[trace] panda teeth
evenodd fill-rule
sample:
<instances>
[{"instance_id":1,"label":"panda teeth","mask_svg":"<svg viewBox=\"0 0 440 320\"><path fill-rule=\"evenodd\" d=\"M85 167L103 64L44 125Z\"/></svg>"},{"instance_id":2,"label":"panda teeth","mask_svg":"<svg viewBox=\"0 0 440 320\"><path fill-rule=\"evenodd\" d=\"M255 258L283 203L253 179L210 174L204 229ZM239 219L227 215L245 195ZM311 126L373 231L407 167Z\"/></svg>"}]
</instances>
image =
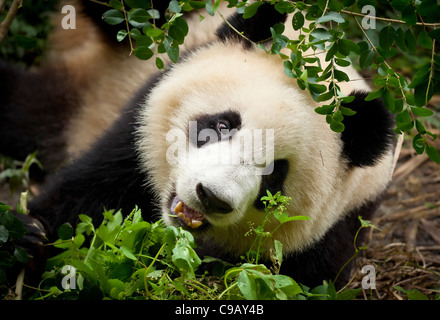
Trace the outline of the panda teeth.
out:
<instances>
[{"instance_id":1,"label":"panda teeth","mask_svg":"<svg viewBox=\"0 0 440 320\"><path fill-rule=\"evenodd\" d=\"M194 229L197 228L202 225L203 222L199 220L192 220L191 222L191 226L190 224L189 226Z\"/></svg>"},{"instance_id":2,"label":"panda teeth","mask_svg":"<svg viewBox=\"0 0 440 320\"><path fill-rule=\"evenodd\" d=\"M176 205L174 209L174 213L177 214L182 212L183 208L183 202L181 201L179 201Z\"/></svg>"},{"instance_id":3,"label":"panda teeth","mask_svg":"<svg viewBox=\"0 0 440 320\"><path fill-rule=\"evenodd\" d=\"M186 223L188 227L195 229L202 225L204 223L200 220L192 219L183 213L183 202L181 201L179 201L174 208L174 212L177 216L178 217ZM202 218L202 215L198 213L196 218Z\"/></svg>"}]
</instances>

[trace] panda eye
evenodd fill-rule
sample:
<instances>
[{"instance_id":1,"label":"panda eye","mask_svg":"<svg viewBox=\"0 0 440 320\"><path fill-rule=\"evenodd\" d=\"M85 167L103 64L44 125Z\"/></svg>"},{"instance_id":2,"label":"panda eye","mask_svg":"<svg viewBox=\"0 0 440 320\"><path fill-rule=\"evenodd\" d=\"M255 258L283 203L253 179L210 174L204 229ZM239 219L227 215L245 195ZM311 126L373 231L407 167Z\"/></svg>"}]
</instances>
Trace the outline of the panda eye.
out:
<instances>
[{"instance_id":1,"label":"panda eye","mask_svg":"<svg viewBox=\"0 0 440 320\"><path fill-rule=\"evenodd\" d=\"M229 130L229 123L226 121L218 121L216 125L216 130L217 128L218 133L222 134L226 134L225 133L221 131L224 130Z\"/></svg>"}]
</instances>

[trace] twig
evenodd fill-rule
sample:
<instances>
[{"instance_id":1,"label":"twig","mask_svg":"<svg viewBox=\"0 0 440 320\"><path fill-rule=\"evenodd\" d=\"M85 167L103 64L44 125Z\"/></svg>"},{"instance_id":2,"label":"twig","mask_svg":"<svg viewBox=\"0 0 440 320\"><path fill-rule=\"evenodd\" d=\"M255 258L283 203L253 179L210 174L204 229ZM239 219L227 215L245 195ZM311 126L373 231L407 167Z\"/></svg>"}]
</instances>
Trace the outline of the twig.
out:
<instances>
[{"instance_id":1,"label":"twig","mask_svg":"<svg viewBox=\"0 0 440 320\"><path fill-rule=\"evenodd\" d=\"M22 298L23 287L24 281L25 272L25 268L23 268L20 272L18 276L17 276L15 292L16 296L15 300L21 300Z\"/></svg>"},{"instance_id":2,"label":"twig","mask_svg":"<svg viewBox=\"0 0 440 320\"><path fill-rule=\"evenodd\" d=\"M23 6L22 5L22 0L13 0L13 1L4 20L0 23L0 42L2 42L7 35L9 29L18 11L19 7Z\"/></svg>"}]
</instances>

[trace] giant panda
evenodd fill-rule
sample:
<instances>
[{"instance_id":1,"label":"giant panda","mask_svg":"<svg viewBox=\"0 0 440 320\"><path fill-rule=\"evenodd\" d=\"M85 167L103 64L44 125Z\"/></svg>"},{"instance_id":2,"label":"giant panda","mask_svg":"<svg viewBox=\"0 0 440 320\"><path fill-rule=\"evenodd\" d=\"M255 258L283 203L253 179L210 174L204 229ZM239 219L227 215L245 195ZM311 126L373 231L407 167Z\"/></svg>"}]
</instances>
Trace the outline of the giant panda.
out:
<instances>
[{"instance_id":1,"label":"giant panda","mask_svg":"<svg viewBox=\"0 0 440 320\"><path fill-rule=\"evenodd\" d=\"M192 50L178 63L163 73L152 77L134 97L113 125L83 156L79 157L49 180L41 194L29 204L30 215L22 218L32 231L27 237L28 245L41 245L45 236L50 241L56 240L58 227L65 222L78 224L78 214L85 213L100 223L103 207L119 209L127 215L137 204L146 220L163 219L166 224L184 228L193 233L199 254L217 257L230 262L238 262L251 245L252 239L245 236L250 224L260 225L264 216L264 208L259 200L268 190L272 193L279 191L292 199L287 211L290 216L305 215L311 219L283 224L273 236L283 244L284 259L280 272L305 285L314 286L334 277L353 254L353 239L359 227L358 215L368 220L377 207L391 177L393 158L392 120L389 113L380 100L364 101L367 85L361 82L343 84L342 90L355 96L355 100L344 105L357 112L344 120L345 129L342 134L331 130L323 117L313 110L319 105L304 91L299 88L295 80L284 75L282 58L268 54L255 45L270 37L269 27L287 18L267 5L262 5L254 17L245 19L237 13L218 29L215 40ZM349 275L349 269L345 269L338 280L343 284ZM269 255L263 255L263 262L270 264ZM272 245L267 242L264 252L269 253ZM255 144L257 137L263 137L262 144ZM276 226L271 222L266 226L269 231ZM256 161L256 154L268 155ZM245 37L238 35L231 25ZM247 143L257 147L248 149Z\"/></svg>"}]
</instances>

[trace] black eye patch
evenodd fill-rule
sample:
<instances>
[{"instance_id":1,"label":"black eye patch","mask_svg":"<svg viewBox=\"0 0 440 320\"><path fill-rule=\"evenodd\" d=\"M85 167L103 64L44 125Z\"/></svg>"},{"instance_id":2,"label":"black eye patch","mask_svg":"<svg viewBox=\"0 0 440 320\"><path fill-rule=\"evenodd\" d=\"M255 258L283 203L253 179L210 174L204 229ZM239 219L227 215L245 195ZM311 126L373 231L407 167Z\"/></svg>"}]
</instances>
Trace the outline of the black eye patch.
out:
<instances>
[{"instance_id":1,"label":"black eye patch","mask_svg":"<svg viewBox=\"0 0 440 320\"><path fill-rule=\"evenodd\" d=\"M289 168L289 161L284 159L274 160L274 166L272 174L262 176L262 179L259 193L254 203L254 205L257 209L264 210L264 205L260 199L267 194L266 190L269 190L273 195L279 191L284 192L283 188L284 182L287 176Z\"/></svg>"},{"instance_id":2,"label":"black eye patch","mask_svg":"<svg viewBox=\"0 0 440 320\"><path fill-rule=\"evenodd\" d=\"M239 113L231 110L225 112L200 116L194 119L196 123L197 135L190 133L189 135L191 143L199 148L208 143L212 143L231 138L235 132L241 128L242 119Z\"/></svg>"}]
</instances>

